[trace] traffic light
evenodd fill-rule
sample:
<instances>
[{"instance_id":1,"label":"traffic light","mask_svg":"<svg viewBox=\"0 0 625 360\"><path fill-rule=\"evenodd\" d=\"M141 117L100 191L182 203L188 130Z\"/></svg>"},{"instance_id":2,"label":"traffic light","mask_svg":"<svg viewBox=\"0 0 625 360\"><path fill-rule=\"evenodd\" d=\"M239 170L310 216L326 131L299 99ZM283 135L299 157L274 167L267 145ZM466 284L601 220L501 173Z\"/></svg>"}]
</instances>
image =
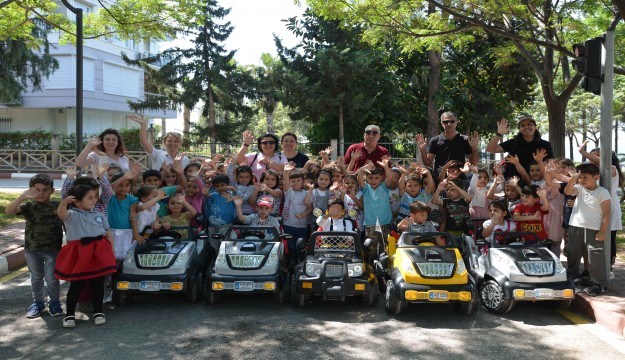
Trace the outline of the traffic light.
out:
<instances>
[{"instance_id":1,"label":"traffic light","mask_svg":"<svg viewBox=\"0 0 625 360\"><path fill-rule=\"evenodd\" d=\"M597 95L600 95L601 85L602 65L601 61L602 51L602 42L597 38L585 40L584 44L575 44L573 48L576 58L573 62L573 66L576 71L581 72L584 76L581 86L586 91L591 92Z\"/></svg>"}]
</instances>

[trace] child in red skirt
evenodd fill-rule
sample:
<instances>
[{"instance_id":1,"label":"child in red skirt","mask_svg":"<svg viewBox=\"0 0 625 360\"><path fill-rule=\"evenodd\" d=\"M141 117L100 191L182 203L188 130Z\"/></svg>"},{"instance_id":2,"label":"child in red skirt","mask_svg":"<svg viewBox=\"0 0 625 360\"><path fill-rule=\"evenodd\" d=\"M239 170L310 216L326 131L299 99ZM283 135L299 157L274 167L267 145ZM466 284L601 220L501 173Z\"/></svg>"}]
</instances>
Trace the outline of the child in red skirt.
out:
<instances>
[{"instance_id":1,"label":"child in red skirt","mask_svg":"<svg viewBox=\"0 0 625 360\"><path fill-rule=\"evenodd\" d=\"M97 326L106 323L105 317L102 312L104 291L104 283L105 275L116 272L116 264L112 246L112 240L107 217L94 210L98 197L98 192L93 187L85 184L79 184L70 189L66 198L61 201L57 210L59 217L65 224L67 243L61 250L56 261L55 276L62 280L70 281L70 286L67 294L66 307L66 315L63 321L63 326L67 328L75 328L75 309L81 291L86 282L89 282L93 292L94 300L94 321ZM67 210L70 204L74 206L71 210Z\"/></svg>"}]
</instances>

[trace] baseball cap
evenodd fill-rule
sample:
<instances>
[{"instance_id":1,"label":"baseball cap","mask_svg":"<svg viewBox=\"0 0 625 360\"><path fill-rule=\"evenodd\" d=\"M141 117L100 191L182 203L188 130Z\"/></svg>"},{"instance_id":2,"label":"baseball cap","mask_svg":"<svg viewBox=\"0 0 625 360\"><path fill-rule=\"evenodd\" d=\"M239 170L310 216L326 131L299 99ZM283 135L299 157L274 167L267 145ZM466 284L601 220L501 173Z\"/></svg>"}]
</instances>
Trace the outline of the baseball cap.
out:
<instances>
[{"instance_id":1,"label":"baseball cap","mask_svg":"<svg viewBox=\"0 0 625 360\"><path fill-rule=\"evenodd\" d=\"M519 128L523 121L527 121L528 120L532 122L535 126L537 125L536 122L531 115L524 114L518 118L518 122Z\"/></svg>"},{"instance_id":2,"label":"baseball cap","mask_svg":"<svg viewBox=\"0 0 625 360\"><path fill-rule=\"evenodd\" d=\"M272 198L267 196L260 197L257 201L256 205L258 206L262 206L273 207L273 200Z\"/></svg>"}]
</instances>

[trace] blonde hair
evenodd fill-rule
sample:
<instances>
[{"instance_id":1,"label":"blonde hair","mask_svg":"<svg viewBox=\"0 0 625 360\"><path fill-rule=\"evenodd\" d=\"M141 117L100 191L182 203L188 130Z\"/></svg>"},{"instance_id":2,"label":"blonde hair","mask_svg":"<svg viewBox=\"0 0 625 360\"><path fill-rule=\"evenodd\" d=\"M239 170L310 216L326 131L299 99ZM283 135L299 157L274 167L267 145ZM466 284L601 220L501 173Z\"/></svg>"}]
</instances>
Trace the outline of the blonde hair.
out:
<instances>
[{"instance_id":1,"label":"blonde hair","mask_svg":"<svg viewBox=\"0 0 625 360\"><path fill-rule=\"evenodd\" d=\"M165 144L166 140L171 136L175 137L178 141L182 143L182 137L179 133L175 132L168 132L163 136L162 141L162 143Z\"/></svg>"}]
</instances>

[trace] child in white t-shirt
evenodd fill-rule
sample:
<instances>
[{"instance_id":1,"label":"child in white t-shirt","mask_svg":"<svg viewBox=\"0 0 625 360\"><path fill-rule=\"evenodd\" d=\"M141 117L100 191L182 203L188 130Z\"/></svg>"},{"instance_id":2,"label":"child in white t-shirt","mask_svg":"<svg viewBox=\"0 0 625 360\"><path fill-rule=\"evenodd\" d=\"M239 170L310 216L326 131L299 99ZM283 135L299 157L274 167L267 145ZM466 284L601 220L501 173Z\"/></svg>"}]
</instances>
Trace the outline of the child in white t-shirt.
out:
<instances>
[{"instance_id":1,"label":"child in white t-shirt","mask_svg":"<svg viewBox=\"0 0 625 360\"><path fill-rule=\"evenodd\" d=\"M495 237L496 232L509 232L516 231L516 223L510 220L510 216L507 204L502 200L492 200L489 204L490 219L485 221L483 224L482 236L492 242Z\"/></svg>"}]
</instances>

